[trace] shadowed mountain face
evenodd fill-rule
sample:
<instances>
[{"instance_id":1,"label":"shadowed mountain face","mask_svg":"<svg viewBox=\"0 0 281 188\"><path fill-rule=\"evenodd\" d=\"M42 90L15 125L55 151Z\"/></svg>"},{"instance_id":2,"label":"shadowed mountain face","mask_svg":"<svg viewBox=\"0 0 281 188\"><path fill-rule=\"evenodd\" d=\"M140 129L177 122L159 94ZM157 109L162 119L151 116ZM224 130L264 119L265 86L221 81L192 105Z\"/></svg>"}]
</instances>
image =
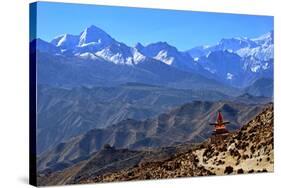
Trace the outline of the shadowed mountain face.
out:
<instances>
[{"instance_id":1,"label":"shadowed mountain face","mask_svg":"<svg viewBox=\"0 0 281 188\"><path fill-rule=\"evenodd\" d=\"M57 88L46 86L38 86L38 127L38 150L40 153L50 147L72 137L86 132L94 128L104 128L129 118L137 120L142 120L153 117L169 109L194 100L206 100L213 101L217 100L228 99L229 97L217 91L201 90L188 90L167 88L163 87L143 84L132 83L128 83L117 87L96 87L90 88L84 87L68 89Z\"/></svg>"},{"instance_id":2,"label":"shadowed mountain face","mask_svg":"<svg viewBox=\"0 0 281 188\"><path fill-rule=\"evenodd\" d=\"M83 159L102 148L104 144L109 144L114 146L117 148L127 148L136 150L170 146L180 143L187 142L191 143L196 142L200 142L209 137L211 134L213 128L208 123L215 121L216 111L221 110L225 119L232 123L227 127L231 131L235 130L239 128L250 119L260 112L264 105L259 105L228 102L198 102L200 101L186 104L167 113L162 114L155 118L139 121L131 119L123 120L118 123L103 129L93 129L85 134L80 135L58 145L51 150L45 152L40 155L38 165L40 170L47 167L52 168L61 163L73 163Z\"/></svg>"}]
</instances>

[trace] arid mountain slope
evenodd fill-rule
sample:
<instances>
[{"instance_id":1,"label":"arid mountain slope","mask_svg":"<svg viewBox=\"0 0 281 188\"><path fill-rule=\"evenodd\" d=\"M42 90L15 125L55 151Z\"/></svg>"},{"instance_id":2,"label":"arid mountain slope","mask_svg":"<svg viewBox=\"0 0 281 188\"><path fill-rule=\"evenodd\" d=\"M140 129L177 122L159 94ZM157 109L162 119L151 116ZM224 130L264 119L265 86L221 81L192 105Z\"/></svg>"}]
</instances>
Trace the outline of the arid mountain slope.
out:
<instances>
[{"instance_id":1,"label":"arid mountain slope","mask_svg":"<svg viewBox=\"0 0 281 188\"><path fill-rule=\"evenodd\" d=\"M195 151L195 153L199 159L199 165L201 165L205 168L218 175L234 173L242 173L265 172L273 172L274 155L273 151L274 147L273 142L273 106L271 105L261 113L261 114L251 121L246 125L241 128L241 130L226 138L225 142L221 142L209 144L205 149Z\"/></svg>"},{"instance_id":2,"label":"arid mountain slope","mask_svg":"<svg viewBox=\"0 0 281 188\"><path fill-rule=\"evenodd\" d=\"M183 153L187 152L192 146L193 148L195 144L183 144L173 147L169 147L154 149L152 150L134 151L126 149L116 149L107 145L102 149L98 152L94 153L91 158L81 161L69 167L62 170L58 170L54 171L47 169L43 171L39 172L38 178L38 182L40 186L47 185L56 185L73 184L76 182L84 181L86 179L100 176L101 175L121 171L119 170L130 169L139 165L140 164L144 164L148 162L162 161L167 159L176 154Z\"/></svg>"},{"instance_id":3,"label":"arid mountain slope","mask_svg":"<svg viewBox=\"0 0 281 188\"><path fill-rule=\"evenodd\" d=\"M208 139L207 141L185 153L160 162L153 162L140 165L134 168L121 171L116 173L108 174L99 177L89 178L79 182L79 183L100 182L107 182L114 181L151 179L170 178L190 176L215 175L232 174L263 172L273 172L274 155L273 148L273 105L269 105L264 111L238 131L229 135L223 140L216 138Z\"/></svg>"}]
</instances>

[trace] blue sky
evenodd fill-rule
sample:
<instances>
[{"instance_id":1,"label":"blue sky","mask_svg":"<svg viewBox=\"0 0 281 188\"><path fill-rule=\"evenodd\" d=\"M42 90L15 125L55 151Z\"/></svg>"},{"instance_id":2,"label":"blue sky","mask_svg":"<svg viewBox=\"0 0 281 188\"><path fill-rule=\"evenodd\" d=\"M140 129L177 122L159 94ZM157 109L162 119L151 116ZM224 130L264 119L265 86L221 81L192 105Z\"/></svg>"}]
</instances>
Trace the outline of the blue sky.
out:
<instances>
[{"instance_id":1,"label":"blue sky","mask_svg":"<svg viewBox=\"0 0 281 188\"><path fill-rule=\"evenodd\" d=\"M73 34L78 34L91 24L101 28L117 40L133 47L138 42L145 44L160 41L165 41L181 50L186 50L192 47L205 44L214 44L222 38L227 38L239 36L255 37L265 33L273 29L273 17L267 16L261 16L213 13L152 9L119 7L75 4L40 2L38 5L37 20L38 18L37 31L37 37L42 39L48 41L59 35L66 33Z\"/></svg>"}]
</instances>

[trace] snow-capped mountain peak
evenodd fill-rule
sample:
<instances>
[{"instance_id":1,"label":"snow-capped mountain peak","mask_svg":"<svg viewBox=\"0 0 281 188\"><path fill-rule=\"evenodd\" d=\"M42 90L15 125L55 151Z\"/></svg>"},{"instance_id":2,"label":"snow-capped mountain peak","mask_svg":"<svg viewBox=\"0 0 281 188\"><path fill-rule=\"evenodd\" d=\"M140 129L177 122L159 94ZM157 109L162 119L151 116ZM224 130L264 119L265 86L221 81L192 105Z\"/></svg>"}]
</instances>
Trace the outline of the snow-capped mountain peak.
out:
<instances>
[{"instance_id":1,"label":"snow-capped mountain peak","mask_svg":"<svg viewBox=\"0 0 281 188\"><path fill-rule=\"evenodd\" d=\"M257 44L256 43L252 41L247 38L243 37L237 37L233 38L225 39L220 40L220 41L216 46L212 47L217 50L230 50L235 52L236 51L242 48L252 48L257 46Z\"/></svg>"},{"instance_id":2,"label":"snow-capped mountain peak","mask_svg":"<svg viewBox=\"0 0 281 188\"><path fill-rule=\"evenodd\" d=\"M135 64L137 64L144 61L146 58L144 55L139 52L137 48L132 48L133 59Z\"/></svg>"},{"instance_id":3,"label":"snow-capped mountain peak","mask_svg":"<svg viewBox=\"0 0 281 188\"><path fill-rule=\"evenodd\" d=\"M257 46L253 48L243 48L237 51L237 54L241 56L241 57L250 58L262 61L268 61L274 58L274 44L273 31L271 31L267 33L251 40L257 44Z\"/></svg>"},{"instance_id":4,"label":"snow-capped mountain peak","mask_svg":"<svg viewBox=\"0 0 281 188\"><path fill-rule=\"evenodd\" d=\"M268 46L273 44L274 42L274 32L272 31L269 32L256 38L251 39L259 45Z\"/></svg>"},{"instance_id":5,"label":"snow-capped mountain peak","mask_svg":"<svg viewBox=\"0 0 281 188\"><path fill-rule=\"evenodd\" d=\"M114 41L114 39L106 33L106 32L99 28L93 25L84 30L80 35L79 46L83 47L83 46L99 44L103 43L105 46L105 44L109 44Z\"/></svg>"},{"instance_id":6,"label":"snow-capped mountain peak","mask_svg":"<svg viewBox=\"0 0 281 188\"><path fill-rule=\"evenodd\" d=\"M217 44L207 47L200 46L193 48L187 51L191 54L192 58L198 58L202 56L205 56L211 52L216 51L227 50L236 53L243 58L248 58L253 57L257 59L258 60L263 60L261 61L272 59L273 57L273 31L270 31L270 32L253 39L245 37L223 38Z\"/></svg>"},{"instance_id":7,"label":"snow-capped mountain peak","mask_svg":"<svg viewBox=\"0 0 281 188\"><path fill-rule=\"evenodd\" d=\"M147 51L150 51L151 55L154 56L158 54L159 52L164 50L165 51L169 52L174 53L178 51L176 48L176 47L170 45L166 42L155 42L157 43L152 43L148 45L145 47Z\"/></svg>"},{"instance_id":8,"label":"snow-capped mountain peak","mask_svg":"<svg viewBox=\"0 0 281 188\"><path fill-rule=\"evenodd\" d=\"M155 42L157 43L152 43L146 46L141 45L140 43L136 45L136 47L140 52L146 56L162 62L168 65L176 67L181 69L185 69L189 68L193 69L196 65L191 57L187 54L179 51L176 47L172 46L166 42Z\"/></svg>"},{"instance_id":9,"label":"snow-capped mountain peak","mask_svg":"<svg viewBox=\"0 0 281 188\"><path fill-rule=\"evenodd\" d=\"M52 40L51 43L56 46L61 48L62 49L71 49L75 48L79 40L79 37L75 35L68 34L64 34L64 35L59 36Z\"/></svg>"}]
</instances>

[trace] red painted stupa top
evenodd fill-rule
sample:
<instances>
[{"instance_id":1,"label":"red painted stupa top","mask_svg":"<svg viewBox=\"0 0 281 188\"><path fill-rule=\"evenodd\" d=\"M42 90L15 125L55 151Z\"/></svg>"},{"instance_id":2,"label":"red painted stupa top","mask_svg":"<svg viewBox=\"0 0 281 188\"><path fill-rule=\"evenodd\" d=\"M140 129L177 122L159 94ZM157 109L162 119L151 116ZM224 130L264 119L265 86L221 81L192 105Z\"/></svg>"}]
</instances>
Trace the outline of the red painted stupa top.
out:
<instances>
[{"instance_id":1,"label":"red painted stupa top","mask_svg":"<svg viewBox=\"0 0 281 188\"><path fill-rule=\"evenodd\" d=\"M218 111L217 122L215 123L211 123L209 124L214 126L214 129L213 134L216 135L228 133L228 131L225 126L225 125L231 123L227 121L224 122L223 117L221 111Z\"/></svg>"},{"instance_id":2,"label":"red painted stupa top","mask_svg":"<svg viewBox=\"0 0 281 188\"><path fill-rule=\"evenodd\" d=\"M219 111L217 118L217 123L219 123L223 122L223 117L221 111Z\"/></svg>"}]
</instances>

